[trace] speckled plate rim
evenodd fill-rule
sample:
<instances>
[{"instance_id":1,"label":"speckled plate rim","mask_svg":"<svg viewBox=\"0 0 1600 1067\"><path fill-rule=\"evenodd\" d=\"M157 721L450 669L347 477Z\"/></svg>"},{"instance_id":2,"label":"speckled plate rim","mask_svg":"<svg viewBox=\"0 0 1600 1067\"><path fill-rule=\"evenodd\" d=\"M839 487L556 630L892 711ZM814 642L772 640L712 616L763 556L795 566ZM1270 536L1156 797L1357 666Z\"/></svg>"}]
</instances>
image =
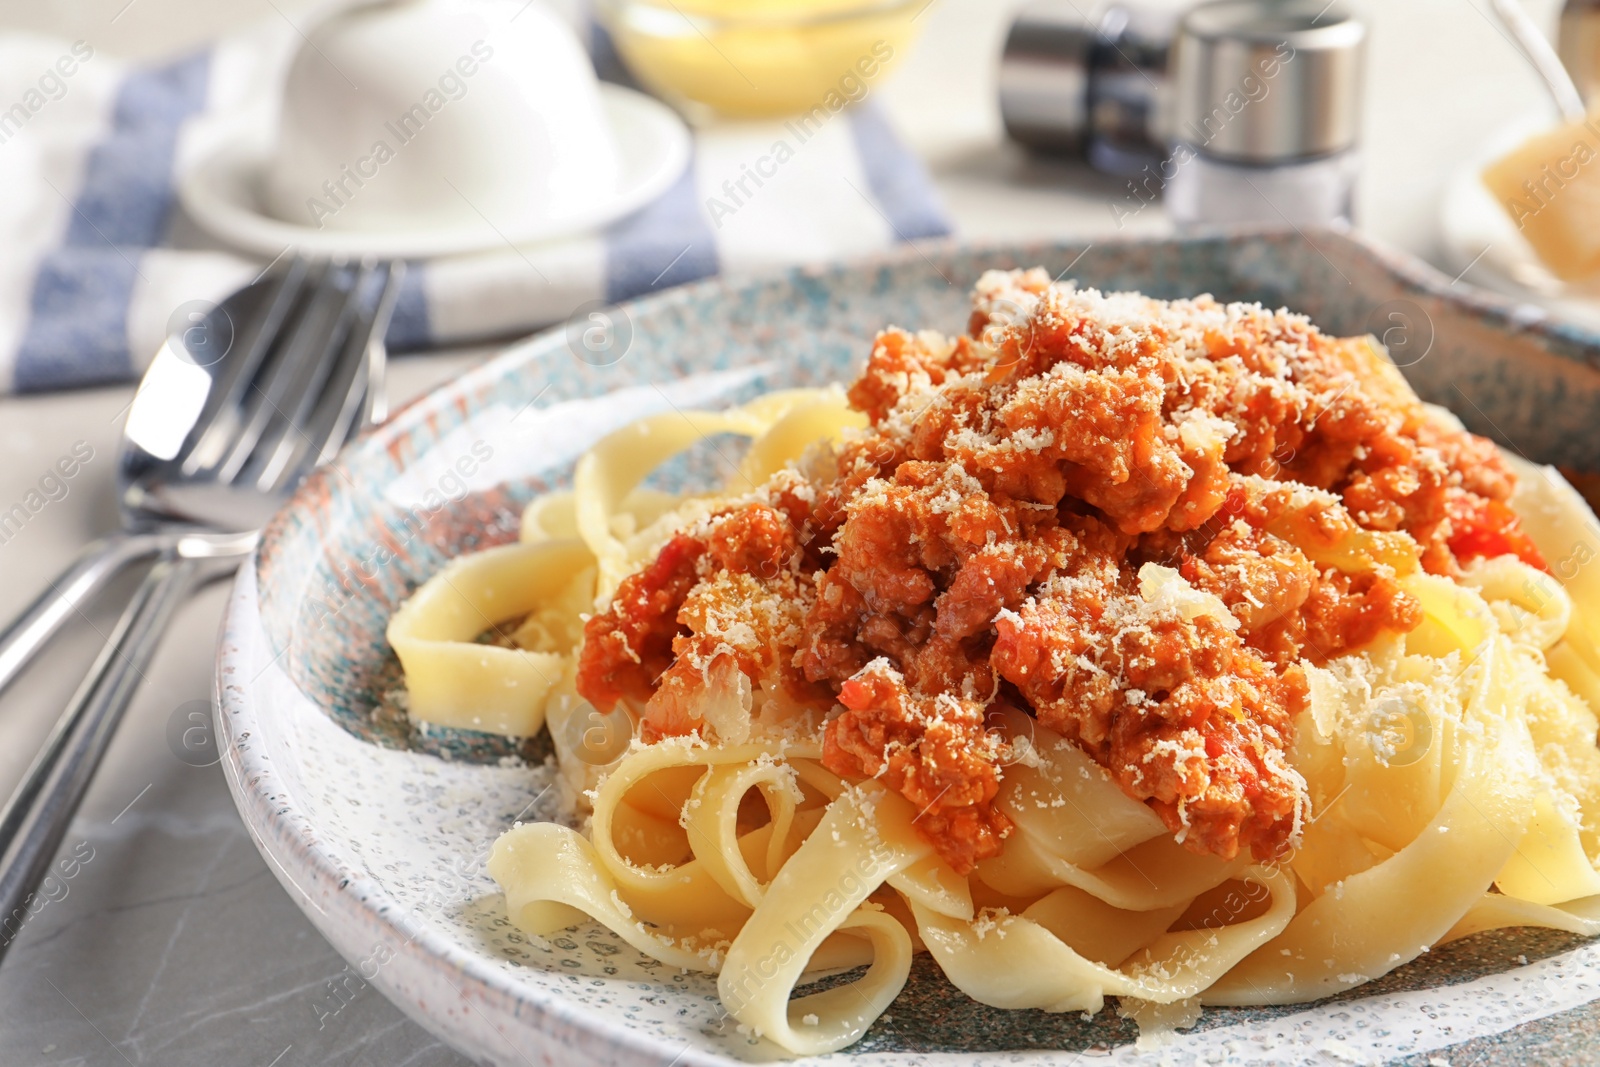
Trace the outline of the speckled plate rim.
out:
<instances>
[{"instance_id":1,"label":"speckled plate rim","mask_svg":"<svg viewBox=\"0 0 1600 1067\"><path fill-rule=\"evenodd\" d=\"M250 695L266 672L284 673L270 662L258 613L253 557L240 571L223 620L215 701L225 777L251 838L281 885L316 928L349 961L359 960L379 941L396 953L370 980L419 1024L462 1051L491 1064L601 1062L621 1067L661 1067L661 1048L633 1030L615 1025L599 1013L510 981L427 925L403 926L398 918L406 911L385 889L324 840L272 766L271 757L250 740L258 728L257 705ZM676 1061L686 1067L728 1067L738 1062L690 1048ZM530 1051L512 1043L507 1030L520 1037L527 1032L531 1012L533 1027L549 1041L547 1047ZM469 1023L472 1014L505 1040L497 1045L484 1041L484 1027ZM231 679L256 674L255 683L237 686Z\"/></svg>"},{"instance_id":2,"label":"speckled plate rim","mask_svg":"<svg viewBox=\"0 0 1600 1067\"><path fill-rule=\"evenodd\" d=\"M260 727L257 685L232 682L260 670L288 677L265 653L253 557L239 572L225 615L219 645L215 703L226 779L252 839L285 889L330 943L349 960L360 956L376 928L398 946L396 956L371 981L421 1025L469 1055L491 1064L600 1062L617 1067L661 1067L665 1043L611 1021L605 1015L510 978L429 928L405 929L395 919L403 910L384 888L325 840L272 766L270 757L250 740ZM1326 231L1303 236L1315 246L1317 240L1349 243L1399 280L1504 328L1543 335L1555 350L1600 352L1600 334L1553 318L1544 308L1456 285L1422 262L1350 234ZM804 274L871 270L954 249L977 254L1014 252L1026 243L940 241L845 263L778 271L733 282L711 279L628 304L634 314L694 302ZM489 361L404 406L385 424L362 435L365 442L392 440L443 406L459 403L482 383L498 378L551 335L550 330L514 344ZM989 1064L1045 1063L1060 1057L1059 1051L876 1053L873 1063L973 1067ZM1539 963L1561 967L1568 962L1600 980L1600 945L1589 945ZM744 1062L690 1046L679 1049L671 1064L687 1067L733 1067ZM1553 1005L1548 1012L1498 1020L1491 1033L1498 1033L1562 1009ZM1130 1045L1113 1050L1110 1062L1145 1058ZM1095 242L1145 246L1165 243L1144 237ZM1291 1016L1261 1026L1278 1033L1295 1028ZM536 1049L512 1044L507 1032L538 1041ZM1431 1051L1475 1035L1462 1035L1417 1051ZM1198 1036L1226 1036L1235 1027L1224 1027ZM498 1045L485 1040L486 1029L502 1038ZM848 1059L848 1050L827 1059Z\"/></svg>"}]
</instances>

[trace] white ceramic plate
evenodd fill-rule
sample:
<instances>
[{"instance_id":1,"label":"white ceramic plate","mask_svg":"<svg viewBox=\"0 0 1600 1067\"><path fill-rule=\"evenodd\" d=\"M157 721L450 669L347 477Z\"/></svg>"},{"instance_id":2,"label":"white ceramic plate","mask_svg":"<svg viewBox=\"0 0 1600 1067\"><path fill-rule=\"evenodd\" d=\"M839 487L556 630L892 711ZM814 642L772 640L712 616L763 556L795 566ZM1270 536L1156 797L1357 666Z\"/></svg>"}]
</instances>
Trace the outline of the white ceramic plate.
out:
<instances>
[{"instance_id":1,"label":"white ceramic plate","mask_svg":"<svg viewBox=\"0 0 1600 1067\"><path fill-rule=\"evenodd\" d=\"M592 210L523 227L498 227L490 221L468 226L364 233L296 225L266 213L259 186L271 148L270 137L258 128L239 128L220 138L179 180L181 203L196 222L218 238L242 249L275 258L291 246L307 254L418 259L549 241L594 230L639 209L660 195L680 176L689 158L689 132L680 117L664 104L636 91L602 82L601 103L618 147L620 170L616 194Z\"/></svg>"},{"instance_id":2,"label":"white ceramic plate","mask_svg":"<svg viewBox=\"0 0 1600 1067\"><path fill-rule=\"evenodd\" d=\"M287 892L358 973L434 1033L481 1062L508 1066L701 1067L782 1060L776 1047L746 1038L722 1013L714 979L651 962L593 923L540 940L514 930L482 862L493 840L516 820L565 819L550 766L507 758L504 740L454 731L418 733L394 710L401 679L382 635L390 614L415 586L461 552L515 538L520 509L534 494L568 482L576 455L609 430L644 413L734 403L760 389L841 379L856 370L885 322L960 332L969 316L964 284L986 269L1039 265L1089 283L1171 297L1199 292L1298 308L1339 335L1367 331L1400 308L1428 326L1427 352L1406 370L1424 398L1454 404L1474 429L1509 433L1531 457L1600 471L1600 441L1589 429L1600 406L1600 336L1518 317L1515 307L1346 235L1284 231L1166 241L1104 240L987 248L927 247L869 261L736 285L711 280L618 308L632 342L606 367L582 362L559 330L540 335L431 393L354 442L331 468L312 476L264 532L258 558L241 572L227 616L218 672L219 730L226 774L244 821ZM1154 1051L1135 1046L1133 1026L1109 1008L1094 1016L986 1009L957 992L923 955L903 992L859 1043L823 1062L858 1067L992 1067L1094 1056L1091 1062L1328 1065L1342 1063L1541 1063L1552 1039L1589 1051L1565 1062L1596 1062L1589 1029L1600 1005L1600 945L1545 931L1508 931L1469 937L1328 1001L1279 1009L1206 1009L1195 1030ZM676 484L711 484L728 457L708 447L671 472Z\"/></svg>"}]
</instances>

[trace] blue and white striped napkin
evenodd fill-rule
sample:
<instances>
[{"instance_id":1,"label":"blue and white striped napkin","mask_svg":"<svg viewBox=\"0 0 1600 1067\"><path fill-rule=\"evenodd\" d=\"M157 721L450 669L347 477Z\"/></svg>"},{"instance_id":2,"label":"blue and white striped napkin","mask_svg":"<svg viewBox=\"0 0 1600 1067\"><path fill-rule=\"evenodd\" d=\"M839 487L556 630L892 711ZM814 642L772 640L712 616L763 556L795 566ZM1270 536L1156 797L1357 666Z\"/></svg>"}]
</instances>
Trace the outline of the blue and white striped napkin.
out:
<instances>
[{"instance_id":1,"label":"blue and white striped napkin","mask_svg":"<svg viewBox=\"0 0 1600 1067\"><path fill-rule=\"evenodd\" d=\"M258 274L262 262L221 246L188 220L176 203L175 176L196 159L208 136L272 90L299 36L283 23L224 40L203 52L155 67L132 66L95 51L93 44L22 35L0 38L0 217L0 392L42 391L136 378L159 346L174 310L191 300L217 300ZM652 205L596 234L564 242L413 263L389 334L392 348L417 348L511 335L562 320L588 300L617 301L721 272L735 273L858 254L948 232L947 220L927 174L870 99L825 124L756 196L729 213L707 204L752 161L769 151L780 124L746 123L696 130L692 163L677 184Z\"/></svg>"}]
</instances>

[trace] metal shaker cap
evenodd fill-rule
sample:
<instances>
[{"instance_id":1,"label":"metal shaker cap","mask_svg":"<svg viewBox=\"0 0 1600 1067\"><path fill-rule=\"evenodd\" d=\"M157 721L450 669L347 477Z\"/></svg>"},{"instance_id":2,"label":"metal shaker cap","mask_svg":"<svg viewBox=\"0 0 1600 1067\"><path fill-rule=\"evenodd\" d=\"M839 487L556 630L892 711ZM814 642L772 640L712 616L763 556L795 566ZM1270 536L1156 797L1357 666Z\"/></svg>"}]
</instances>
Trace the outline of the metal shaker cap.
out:
<instances>
[{"instance_id":1,"label":"metal shaker cap","mask_svg":"<svg viewBox=\"0 0 1600 1067\"><path fill-rule=\"evenodd\" d=\"M1008 34L999 74L1000 104L1004 123L1011 137L1032 146L1075 154L1083 151L1088 133L1090 64L1099 29L1076 8L1047 0L1034 0L1019 12Z\"/></svg>"},{"instance_id":2,"label":"metal shaker cap","mask_svg":"<svg viewBox=\"0 0 1600 1067\"><path fill-rule=\"evenodd\" d=\"M1032 0L1018 11L1007 36L999 71L999 104L1007 134L1035 150L1087 158L1095 167L1112 172L1134 172L1165 157L1168 139L1165 127L1166 70L1177 19L1169 0L1091 5L1088 13L1080 0Z\"/></svg>"},{"instance_id":3,"label":"metal shaker cap","mask_svg":"<svg viewBox=\"0 0 1600 1067\"><path fill-rule=\"evenodd\" d=\"M1174 136L1208 156L1234 162L1265 164L1312 158L1354 147L1359 135L1366 27L1335 0L1217 0L1191 9L1182 20L1173 48Z\"/></svg>"}]
</instances>

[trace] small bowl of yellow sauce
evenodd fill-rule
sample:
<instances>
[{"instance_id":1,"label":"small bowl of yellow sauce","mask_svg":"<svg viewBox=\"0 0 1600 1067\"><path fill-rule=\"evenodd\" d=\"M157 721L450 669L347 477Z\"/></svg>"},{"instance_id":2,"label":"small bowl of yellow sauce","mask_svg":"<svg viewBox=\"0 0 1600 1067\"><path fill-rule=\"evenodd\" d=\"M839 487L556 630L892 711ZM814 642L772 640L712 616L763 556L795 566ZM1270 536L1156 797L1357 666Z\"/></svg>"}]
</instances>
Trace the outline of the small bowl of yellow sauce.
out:
<instances>
[{"instance_id":1,"label":"small bowl of yellow sauce","mask_svg":"<svg viewBox=\"0 0 1600 1067\"><path fill-rule=\"evenodd\" d=\"M774 117L805 113L820 108L833 112L871 92L904 51L914 34L914 21L928 0L598 0L598 10L628 68L645 87L695 118L710 113L734 117Z\"/></svg>"}]
</instances>

